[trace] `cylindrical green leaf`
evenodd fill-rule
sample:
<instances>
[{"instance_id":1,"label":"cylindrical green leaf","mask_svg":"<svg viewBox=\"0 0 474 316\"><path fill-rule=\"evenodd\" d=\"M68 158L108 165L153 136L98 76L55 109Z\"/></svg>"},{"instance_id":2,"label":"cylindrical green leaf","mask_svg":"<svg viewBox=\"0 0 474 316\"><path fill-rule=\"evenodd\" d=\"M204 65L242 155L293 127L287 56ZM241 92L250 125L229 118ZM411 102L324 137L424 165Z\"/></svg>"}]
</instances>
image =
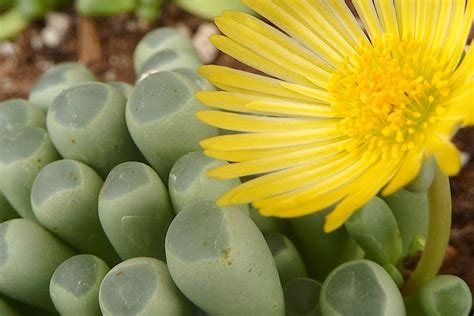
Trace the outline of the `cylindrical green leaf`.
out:
<instances>
[{"instance_id":1,"label":"cylindrical green leaf","mask_svg":"<svg viewBox=\"0 0 474 316\"><path fill-rule=\"evenodd\" d=\"M36 217L34 216L30 201L31 187L36 176L43 167L49 163L60 158L49 138L46 131L37 127L25 126L3 131L0 135L0 190L4 195L16 211L23 217L31 220L36 221Z\"/></svg>"},{"instance_id":2,"label":"cylindrical green leaf","mask_svg":"<svg viewBox=\"0 0 474 316\"><path fill-rule=\"evenodd\" d=\"M472 295L467 283L455 275L440 275L423 285L419 293L419 302L426 315L433 316L464 316L469 314L472 306Z\"/></svg>"},{"instance_id":3,"label":"cylindrical green leaf","mask_svg":"<svg viewBox=\"0 0 474 316\"><path fill-rule=\"evenodd\" d=\"M188 79L192 81L199 89L200 90L212 91L217 89L210 83L210 82L201 76L197 74L197 72L188 68L178 68L173 70L173 72L180 74L184 76Z\"/></svg>"},{"instance_id":4,"label":"cylindrical green leaf","mask_svg":"<svg viewBox=\"0 0 474 316\"><path fill-rule=\"evenodd\" d=\"M321 316L320 301L320 293L322 285L318 282L312 279L306 278L297 278L286 283L283 289L284 290L286 314L288 316Z\"/></svg>"},{"instance_id":5,"label":"cylindrical green leaf","mask_svg":"<svg viewBox=\"0 0 474 316\"><path fill-rule=\"evenodd\" d=\"M216 201L222 194L241 183L239 179L221 180L212 179L207 176L207 172L211 169L227 164L227 162L219 161L208 157L201 151L195 151L184 155L178 159L171 170L168 183L169 191L173 206L176 213L185 207L197 201L207 200ZM248 212L248 205L242 205L242 210Z\"/></svg>"},{"instance_id":6,"label":"cylindrical green leaf","mask_svg":"<svg viewBox=\"0 0 474 316\"><path fill-rule=\"evenodd\" d=\"M376 262L381 265L392 264L397 264L402 254L403 250L402 240L400 236L400 232L395 218L392 212L385 202L378 197L374 197L363 207L352 215L345 223L346 230L365 252L367 258Z\"/></svg>"},{"instance_id":7,"label":"cylindrical green leaf","mask_svg":"<svg viewBox=\"0 0 474 316\"><path fill-rule=\"evenodd\" d=\"M2 298L0 296L0 315L5 316L21 316L21 314L17 311L6 301Z\"/></svg>"},{"instance_id":8,"label":"cylindrical green leaf","mask_svg":"<svg viewBox=\"0 0 474 316\"><path fill-rule=\"evenodd\" d=\"M251 218L257 226L258 226L262 233L287 233L289 229L288 221L280 218L268 216L264 216L260 214L259 210L251 206L250 207L250 211L249 213Z\"/></svg>"},{"instance_id":9,"label":"cylindrical green leaf","mask_svg":"<svg viewBox=\"0 0 474 316\"><path fill-rule=\"evenodd\" d=\"M174 284L171 278L166 264L159 260L152 258L141 257L127 260L112 268L101 283L99 298L101 310L104 316L138 316L153 315L182 316L191 315L192 306L189 302L179 291Z\"/></svg>"},{"instance_id":10,"label":"cylindrical green leaf","mask_svg":"<svg viewBox=\"0 0 474 316\"><path fill-rule=\"evenodd\" d=\"M23 316L27 315L42 316L57 316L57 312L55 311L40 309L31 305L28 305L12 299L8 297L4 296L0 293L0 302L2 301L9 305L16 313L10 316ZM4 315L0 306L0 308L0 315ZM10 314L6 314L7 316Z\"/></svg>"},{"instance_id":11,"label":"cylindrical green leaf","mask_svg":"<svg viewBox=\"0 0 474 316\"><path fill-rule=\"evenodd\" d=\"M49 288L52 301L58 312L62 315L75 315L100 316L99 299L98 300L100 284L109 270L109 268L103 260L93 255L84 254L72 257L61 263L55 271L51 279Z\"/></svg>"},{"instance_id":12,"label":"cylindrical green leaf","mask_svg":"<svg viewBox=\"0 0 474 316\"><path fill-rule=\"evenodd\" d=\"M292 242L292 241L283 235L278 233L270 233L264 235L271 252L277 268L282 286L283 286L290 280L301 277L307 277L306 269L303 261L298 251Z\"/></svg>"},{"instance_id":13,"label":"cylindrical green leaf","mask_svg":"<svg viewBox=\"0 0 474 316\"><path fill-rule=\"evenodd\" d=\"M125 113L126 99L116 88L104 83L91 82L77 85L64 91L57 97L48 111L47 120L48 131L55 146L64 158L78 160L90 166L104 178L105 178L112 168L125 161L140 161L144 159L128 133L125 120Z\"/></svg>"},{"instance_id":14,"label":"cylindrical green leaf","mask_svg":"<svg viewBox=\"0 0 474 316\"><path fill-rule=\"evenodd\" d=\"M89 253L100 257L112 265L117 264L120 260L106 236L99 221L98 208L97 204L99 193L102 187L103 181L97 173L88 166L78 161L65 159L53 162L40 171L33 184L31 194L31 202L35 216L41 224L82 253Z\"/></svg>"},{"instance_id":15,"label":"cylindrical green leaf","mask_svg":"<svg viewBox=\"0 0 474 316\"><path fill-rule=\"evenodd\" d=\"M364 260L357 260L348 262L339 266L329 274L323 284L320 297L321 310L323 316L365 316L369 315L386 316L403 316L406 314L402 296L394 282L382 267L372 261Z\"/></svg>"},{"instance_id":16,"label":"cylindrical green leaf","mask_svg":"<svg viewBox=\"0 0 474 316\"><path fill-rule=\"evenodd\" d=\"M164 181L168 180L169 173L174 163L185 154L192 151L200 150L199 140L218 135L217 129L201 122L196 117L196 111L204 109L204 105L196 99L195 94L200 89L195 83L195 79L176 72L163 71L149 76L140 82L134 89L127 103L126 115L127 125L134 141L152 166Z\"/></svg>"},{"instance_id":17,"label":"cylindrical green leaf","mask_svg":"<svg viewBox=\"0 0 474 316\"><path fill-rule=\"evenodd\" d=\"M166 239L166 255L171 275L173 279L182 292L195 304L208 314L213 315L284 315L284 300L277 270L270 251L260 231L248 216L234 208L219 209L212 201L200 201L185 207L175 218L169 228Z\"/></svg>"},{"instance_id":18,"label":"cylindrical green leaf","mask_svg":"<svg viewBox=\"0 0 474 316\"><path fill-rule=\"evenodd\" d=\"M42 128L46 127L45 119L46 119L44 114L41 110L34 106L28 101L21 99L11 99L11 100L0 102L0 130L5 129L12 129L17 127L26 126L34 126Z\"/></svg>"},{"instance_id":19,"label":"cylindrical green leaf","mask_svg":"<svg viewBox=\"0 0 474 316\"><path fill-rule=\"evenodd\" d=\"M132 11L136 5L135 0L99 0L101 1L93 0L75 0L75 7L76 11L81 15L86 16L107 16L118 15L127 12Z\"/></svg>"},{"instance_id":20,"label":"cylindrical green leaf","mask_svg":"<svg viewBox=\"0 0 474 316\"><path fill-rule=\"evenodd\" d=\"M138 79L138 82L150 75L162 71L169 71L177 69L189 69L195 72L202 64L198 58L195 53L182 50L167 49L156 53L148 58L147 60L140 69L137 75Z\"/></svg>"},{"instance_id":21,"label":"cylindrical green leaf","mask_svg":"<svg viewBox=\"0 0 474 316\"><path fill-rule=\"evenodd\" d=\"M168 49L173 49L177 51L186 51L191 53L195 53L192 43L190 38L179 31L175 28L169 27L161 27L149 32L137 45L135 49L133 58L135 71L137 74L147 60L156 53Z\"/></svg>"},{"instance_id":22,"label":"cylindrical green leaf","mask_svg":"<svg viewBox=\"0 0 474 316\"><path fill-rule=\"evenodd\" d=\"M427 192L419 193L413 193L403 189L401 189L392 195L384 198L385 201L392 211L397 221L403 243L404 255L408 250L409 246L414 236L418 235L427 236L429 217Z\"/></svg>"},{"instance_id":23,"label":"cylindrical green leaf","mask_svg":"<svg viewBox=\"0 0 474 316\"><path fill-rule=\"evenodd\" d=\"M330 233L325 233L323 229L325 218L329 210L323 211L300 217L290 219L291 230L295 238L294 241L302 256L306 265L307 271L310 277L322 282L330 271L344 261L360 257L359 247L352 239L347 232L344 227Z\"/></svg>"},{"instance_id":24,"label":"cylindrical green leaf","mask_svg":"<svg viewBox=\"0 0 474 316\"><path fill-rule=\"evenodd\" d=\"M404 282L404 278L401 272L397 268L395 265L391 264L387 264L382 267L385 269L385 270L390 276L397 286L397 287L401 288L403 286Z\"/></svg>"},{"instance_id":25,"label":"cylindrical green leaf","mask_svg":"<svg viewBox=\"0 0 474 316\"><path fill-rule=\"evenodd\" d=\"M128 99L130 96L133 90L133 86L125 82L119 81L111 81L113 82L108 82L109 85L111 85L120 91L124 97Z\"/></svg>"},{"instance_id":26,"label":"cylindrical green leaf","mask_svg":"<svg viewBox=\"0 0 474 316\"><path fill-rule=\"evenodd\" d=\"M11 99L11 100L0 102L0 134L4 130L11 130L27 126L34 126L42 128L45 128L45 116L43 112L26 100L18 99ZM10 219L19 217L18 213L17 213L0 190L0 223Z\"/></svg>"},{"instance_id":27,"label":"cylindrical green leaf","mask_svg":"<svg viewBox=\"0 0 474 316\"><path fill-rule=\"evenodd\" d=\"M173 212L166 188L156 172L150 166L137 162L126 162L115 167L107 177L99 196L99 216L102 226L110 241L122 259L145 256L165 260L164 243L167 229L173 217Z\"/></svg>"},{"instance_id":28,"label":"cylindrical green leaf","mask_svg":"<svg viewBox=\"0 0 474 316\"><path fill-rule=\"evenodd\" d=\"M55 65L45 72L32 88L29 97L30 102L44 111L47 111L52 104L54 99L64 90L77 84L96 80L94 74L84 66L78 63L66 62Z\"/></svg>"},{"instance_id":29,"label":"cylindrical green leaf","mask_svg":"<svg viewBox=\"0 0 474 316\"><path fill-rule=\"evenodd\" d=\"M53 311L54 309L49 293L49 285L50 279L58 265L68 258L74 255L74 252L38 224L25 219L13 219L0 224L0 292L19 301L44 309Z\"/></svg>"}]
</instances>

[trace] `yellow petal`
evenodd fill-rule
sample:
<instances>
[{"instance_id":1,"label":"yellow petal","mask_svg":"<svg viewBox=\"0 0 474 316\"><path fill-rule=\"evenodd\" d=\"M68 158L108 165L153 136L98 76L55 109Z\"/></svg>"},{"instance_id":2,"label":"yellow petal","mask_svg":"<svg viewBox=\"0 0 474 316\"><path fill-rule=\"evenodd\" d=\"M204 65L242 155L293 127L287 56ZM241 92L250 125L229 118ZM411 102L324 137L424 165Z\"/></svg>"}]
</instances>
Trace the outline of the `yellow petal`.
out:
<instances>
[{"instance_id":1,"label":"yellow petal","mask_svg":"<svg viewBox=\"0 0 474 316\"><path fill-rule=\"evenodd\" d=\"M416 1L415 29L414 38L419 42L423 42L424 36L425 36L426 24L427 20L428 6L432 6L429 1L420 0Z\"/></svg>"},{"instance_id":2,"label":"yellow petal","mask_svg":"<svg viewBox=\"0 0 474 316\"><path fill-rule=\"evenodd\" d=\"M283 154L278 157L268 157L256 160L236 163L228 164L212 169L208 172L208 176L220 179L230 179L250 175L274 171L309 163L315 161L317 161L330 156L334 156L339 152L338 148L340 144L338 141L334 143L322 146L317 146L303 150Z\"/></svg>"},{"instance_id":3,"label":"yellow petal","mask_svg":"<svg viewBox=\"0 0 474 316\"><path fill-rule=\"evenodd\" d=\"M469 78L473 76L474 72L474 49L471 44L464 57L460 65L459 66L450 78L450 85L451 89L455 90L464 84Z\"/></svg>"},{"instance_id":4,"label":"yellow petal","mask_svg":"<svg viewBox=\"0 0 474 316\"><path fill-rule=\"evenodd\" d=\"M453 10L454 1L441 1L441 6L439 16L436 21L436 26L434 29L434 37L432 41L431 47L440 48L445 37L449 24L450 17Z\"/></svg>"},{"instance_id":5,"label":"yellow petal","mask_svg":"<svg viewBox=\"0 0 474 316\"><path fill-rule=\"evenodd\" d=\"M276 132L260 133L256 134L252 133L220 136L209 138L200 142L201 146L205 149L228 150L255 149L278 148L297 145L301 145L319 141L326 141L344 136L340 131L332 128L322 129L303 130L284 132Z\"/></svg>"},{"instance_id":6,"label":"yellow petal","mask_svg":"<svg viewBox=\"0 0 474 316\"><path fill-rule=\"evenodd\" d=\"M307 47L311 49L328 62L333 67L342 61L342 57L338 52L328 45L319 37L315 34L300 20L291 15L289 12L280 6L276 5L272 0L243 0L244 3L252 9L269 20L281 29L302 43Z\"/></svg>"},{"instance_id":7,"label":"yellow petal","mask_svg":"<svg viewBox=\"0 0 474 316\"><path fill-rule=\"evenodd\" d=\"M320 142L301 145L291 146L281 148L267 149L241 150L214 150L208 149L204 151L205 155L219 160L225 160L231 162L238 162L247 161L269 157L277 157L280 155L293 152L310 148L320 145L325 144ZM333 140L329 141L333 143Z\"/></svg>"},{"instance_id":8,"label":"yellow petal","mask_svg":"<svg viewBox=\"0 0 474 316\"><path fill-rule=\"evenodd\" d=\"M385 196L391 195L412 181L418 174L421 167L421 163L423 155L423 150L413 150L408 152L403 161L399 169L395 175L384 189L381 194Z\"/></svg>"},{"instance_id":9,"label":"yellow petal","mask_svg":"<svg viewBox=\"0 0 474 316\"><path fill-rule=\"evenodd\" d=\"M274 0L276 4L283 8L297 19L305 22L306 26L317 36L321 38L335 50L340 52L342 56L347 56L356 53L354 49L326 19L326 17L319 12L313 5L312 3L305 1L296 1Z\"/></svg>"},{"instance_id":10,"label":"yellow petal","mask_svg":"<svg viewBox=\"0 0 474 316\"><path fill-rule=\"evenodd\" d=\"M311 86L315 85L312 81L303 76L288 69L279 61L275 62L243 46L239 43L227 37L220 35L211 36L211 42L220 50L230 56L250 66L274 77L291 82Z\"/></svg>"},{"instance_id":11,"label":"yellow petal","mask_svg":"<svg viewBox=\"0 0 474 316\"><path fill-rule=\"evenodd\" d=\"M244 107L249 103L255 100L256 97L248 94L228 92L222 91L200 91L196 93L197 99L206 105L212 107L230 111L248 113L259 113L258 111L254 111Z\"/></svg>"},{"instance_id":12,"label":"yellow petal","mask_svg":"<svg viewBox=\"0 0 474 316\"><path fill-rule=\"evenodd\" d=\"M380 0L374 0L376 8L383 26L384 32L393 34L399 38L399 30L398 26L396 13L394 5L392 1Z\"/></svg>"},{"instance_id":13,"label":"yellow petal","mask_svg":"<svg viewBox=\"0 0 474 316\"><path fill-rule=\"evenodd\" d=\"M338 228L356 211L367 203L370 199L374 197L377 193L393 176L399 163L399 161L394 160L389 163L381 162L368 170L365 174L361 176L358 182L358 186L356 190L352 192L338 204L334 210L330 214L326 216L326 222L324 226L324 232L332 232Z\"/></svg>"},{"instance_id":14,"label":"yellow petal","mask_svg":"<svg viewBox=\"0 0 474 316\"><path fill-rule=\"evenodd\" d=\"M339 121L338 119L304 119L292 118L270 117L266 117L251 115L245 115L219 111L199 111L196 116L202 121L209 125L220 128L229 130L245 132L273 132L288 131L306 129L325 128L329 127L336 128L336 126Z\"/></svg>"},{"instance_id":15,"label":"yellow petal","mask_svg":"<svg viewBox=\"0 0 474 316\"><path fill-rule=\"evenodd\" d=\"M353 163L345 169L342 169L331 176L321 179L317 178L314 184L297 190L260 200L253 203L256 207L266 211L264 212L272 212L276 214L282 212L289 212L297 209L301 212L315 210L319 208L314 206L318 205L320 196L339 188L340 192L347 192L342 188L350 187L351 183L357 180L359 177L371 164L366 161L354 159ZM346 194L350 192L350 188Z\"/></svg>"},{"instance_id":16,"label":"yellow petal","mask_svg":"<svg viewBox=\"0 0 474 316\"><path fill-rule=\"evenodd\" d=\"M293 116L313 117L318 118L334 118L335 114L330 106L323 105L307 104L303 103L291 102L261 102L252 102L247 104L245 108L264 114L276 115Z\"/></svg>"},{"instance_id":17,"label":"yellow petal","mask_svg":"<svg viewBox=\"0 0 474 316\"><path fill-rule=\"evenodd\" d=\"M414 36L416 29L416 23L415 19L416 11L416 2L412 0L400 0L401 17L402 27L403 32L402 37L403 39L407 39Z\"/></svg>"},{"instance_id":18,"label":"yellow petal","mask_svg":"<svg viewBox=\"0 0 474 316\"><path fill-rule=\"evenodd\" d=\"M369 43L368 39L344 0L332 0L331 2L325 1L313 1L312 3L316 8L339 33L355 48L362 46Z\"/></svg>"},{"instance_id":19,"label":"yellow petal","mask_svg":"<svg viewBox=\"0 0 474 316\"><path fill-rule=\"evenodd\" d=\"M294 167L262 176L244 183L232 189L224 194L219 200L222 204L234 204L247 203L260 200L306 187L343 170L353 164L353 158L346 153L341 153L336 155L325 158L312 163Z\"/></svg>"},{"instance_id":20,"label":"yellow petal","mask_svg":"<svg viewBox=\"0 0 474 316\"><path fill-rule=\"evenodd\" d=\"M236 13L226 12L224 15L215 19L215 23L224 34L247 49L276 64L285 59L285 69L306 78L311 78L311 81L317 83L320 87L325 87L329 77L328 72L311 62L318 59L313 55L312 60L303 57L297 52L302 50L302 47L299 51L293 41L293 46L285 45L280 41L274 41L274 34L264 28L255 22L256 18L250 16L242 13Z\"/></svg>"},{"instance_id":21,"label":"yellow petal","mask_svg":"<svg viewBox=\"0 0 474 316\"><path fill-rule=\"evenodd\" d=\"M426 18L422 22L420 26L424 28L423 32L424 36L423 35L423 40L426 44L426 48L432 48L433 42L438 23L444 23L440 21L440 17L443 13L441 11L448 3L450 1L435 1L427 2L426 0L426 12L425 14ZM440 32L444 32L442 29Z\"/></svg>"},{"instance_id":22,"label":"yellow petal","mask_svg":"<svg viewBox=\"0 0 474 316\"><path fill-rule=\"evenodd\" d=\"M299 85L287 83L287 82L264 76L250 73L226 67L214 65L206 65L199 68L198 73L214 84L222 84L228 87L227 91L233 92L248 93L254 95L259 95L267 97L280 98L303 101L312 101L329 102L329 97L327 91L317 90L317 92L311 94L307 93L301 93L298 89L314 91L314 89Z\"/></svg>"},{"instance_id":23,"label":"yellow petal","mask_svg":"<svg viewBox=\"0 0 474 316\"><path fill-rule=\"evenodd\" d=\"M308 187L310 189L302 189L291 192L275 197L253 203L255 207L260 208L260 212L265 215L271 215L285 218L305 215L322 210L333 205L337 202L341 200L351 192L357 189L357 185L360 184L359 178L369 166L367 163L358 162L353 164L349 168L340 171L345 176L339 176L339 174L324 181L320 181L316 185Z\"/></svg>"},{"instance_id":24,"label":"yellow petal","mask_svg":"<svg viewBox=\"0 0 474 316\"><path fill-rule=\"evenodd\" d=\"M441 43L439 43L439 47L441 50L440 62L446 65L448 64L453 53L456 48L456 46L460 44L464 47L464 43L459 40L462 35L460 31L464 20L463 17L463 13L465 4L465 0L461 1L451 1L453 6L451 13L449 22L445 37Z\"/></svg>"},{"instance_id":25,"label":"yellow petal","mask_svg":"<svg viewBox=\"0 0 474 316\"><path fill-rule=\"evenodd\" d=\"M325 103L329 104L331 102L331 98L326 90L317 89L295 84L285 82L281 81L280 83L279 81L280 86L304 96L311 98L311 99L320 103Z\"/></svg>"},{"instance_id":26,"label":"yellow petal","mask_svg":"<svg viewBox=\"0 0 474 316\"><path fill-rule=\"evenodd\" d=\"M466 9L460 29L456 30L456 37L453 33L452 37L448 37L443 45L450 49L446 49L441 57L442 61L445 57L448 61L445 72L449 74L453 72L458 65L461 59L464 52L465 47L465 43L468 37L473 22L474 12L474 1L472 0L467 1L467 5ZM451 38L452 42L449 41Z\"/></svg>"},{"instance_id":27,"label":"yellow petal","mask_svg":"<svg viewBox=\"0 0 474 316\"><path fill-rule=\"evenodd\" d=\"M353 3L360 17L366 28L371 39L373 40L376 38L382 38L383 30L378 17L372 1L362 0L353 0Z\"/></svg>"},{"instance_id":28,"label":"yellow petal","mask_svg":"<svg viewBox=\"0 0 474 316\"><path fill-rule=\"evenodd\" d=\"M460 157L459 152L455 146L450 140L442 136L434 135L429 138L427 144L428 152L434 156L439 167L445 174L450 176L455 175L460 171L461 167L461 161Z\"/></svg>"}]
</instances>

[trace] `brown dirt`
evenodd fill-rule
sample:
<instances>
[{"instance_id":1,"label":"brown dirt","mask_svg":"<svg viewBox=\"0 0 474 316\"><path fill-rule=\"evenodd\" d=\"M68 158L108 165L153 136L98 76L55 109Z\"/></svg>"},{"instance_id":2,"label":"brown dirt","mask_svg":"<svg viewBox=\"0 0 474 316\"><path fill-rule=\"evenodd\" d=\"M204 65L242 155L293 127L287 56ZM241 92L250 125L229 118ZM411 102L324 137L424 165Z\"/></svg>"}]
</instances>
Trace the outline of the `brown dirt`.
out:
<instances>
[{"instance_id":1,"label":"brown dirt","mask_svg":"<svg viewBox=\"0 0 474 316\"><path fill-rule=\"evenodd\" d=\"M88 64L89 68L94 71L99 79L105 81L118 80L133 83L135 79L132 63L132 53L137 43L148 31L157 26L164 25L186 27L193 34L203 21L170 5L162 14L158 22L150 25L144 25L139 23L130 15L99 19L95 20L102 48L102 59ZM69 16L72 22L72 26L66 35L64 40L57 48L53 49L34 45L39 33L44 26L44 22L34 23L13 42L14 53L6 57L0 54L0 101L16 97L26 98L32 85L49 65L65 61L77 61L79 56L77 32L77 18L69 11ZM451 235L450 246L441 272L458 275L465 280L474 290L474 139L474 128L468 128L459 132L455 139L455 143L461 150L470 154L470 160L465 166L459 176L452 178L453 208L453 227ZM219 54L213 63L231 66L235 68L250 70L250 68L223 54Z\"/></svg>"}]
</instances>

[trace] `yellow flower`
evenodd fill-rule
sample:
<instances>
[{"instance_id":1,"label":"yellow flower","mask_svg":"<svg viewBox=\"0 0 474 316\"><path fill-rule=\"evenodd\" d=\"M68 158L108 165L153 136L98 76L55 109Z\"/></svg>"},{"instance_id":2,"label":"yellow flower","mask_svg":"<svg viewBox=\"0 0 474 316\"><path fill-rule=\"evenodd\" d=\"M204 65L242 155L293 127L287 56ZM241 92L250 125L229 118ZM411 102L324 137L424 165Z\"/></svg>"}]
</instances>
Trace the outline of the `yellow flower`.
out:
<instances>
[{"instance_id":1,"label":"yellow flower","mask_svg":"<svg viewBox=\"0 0 474 316\"><path fill-rule=\"evenodd\" d=\"M197 113L200 119L210 125L243 133L210 138L201 142L206 155L233 163L211 170L209 176L221 179L259 175L224 194L218 201L219 206L251 202L264 215L282 217L302 216L335 205L334 210L326 217L325 232L333 231L381 190L383 195L392 194L415 178L424 159L434 156L441 170L450 176L460 171L460 154L450 140L459 127L474 124L474 49L465 50L465 43L473 20L474 0L352 0L368 35L360 26L343 0L243 0L247 5L279 28L275 28L250 15L237 12L224 12L215 22L226 36L218 35L212 38L214 45L227 54L269 75L263 76L214 65L201 67L200 73L223 91L199 92L197 97L205 104L225 111L204 111Z\"/></svg>"}]
</instances>

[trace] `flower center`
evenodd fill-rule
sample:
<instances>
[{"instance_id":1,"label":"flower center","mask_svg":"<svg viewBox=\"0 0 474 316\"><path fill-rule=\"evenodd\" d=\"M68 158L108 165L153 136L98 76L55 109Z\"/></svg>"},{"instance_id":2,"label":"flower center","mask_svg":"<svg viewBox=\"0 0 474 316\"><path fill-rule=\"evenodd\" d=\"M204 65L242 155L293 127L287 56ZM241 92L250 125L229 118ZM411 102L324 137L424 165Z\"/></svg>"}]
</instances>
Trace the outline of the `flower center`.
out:
<instances>
[{"instance_id":1,"label":"flower center","mask_svg":"<svg viewBox=\"0 0 474 316\"><path fill-rule=\"evenodd\" d=\"M401 40L390 34L384 34L382 38L360 48L354 56L348 57L331 76L328 87L332 99L331 106L335 114L342 119L337 127L353 140L346 144L340 149L348 151L355 156L362 154L373 162L383 159L400 157L404 152L412 149L425 140L429 126L437 122L438 115L444 113L445 109L436 105L436 100L449 94L448 82L437 59L438 52L428 49L420 43L413 40Z\"/></svg>"}]
</instances>

